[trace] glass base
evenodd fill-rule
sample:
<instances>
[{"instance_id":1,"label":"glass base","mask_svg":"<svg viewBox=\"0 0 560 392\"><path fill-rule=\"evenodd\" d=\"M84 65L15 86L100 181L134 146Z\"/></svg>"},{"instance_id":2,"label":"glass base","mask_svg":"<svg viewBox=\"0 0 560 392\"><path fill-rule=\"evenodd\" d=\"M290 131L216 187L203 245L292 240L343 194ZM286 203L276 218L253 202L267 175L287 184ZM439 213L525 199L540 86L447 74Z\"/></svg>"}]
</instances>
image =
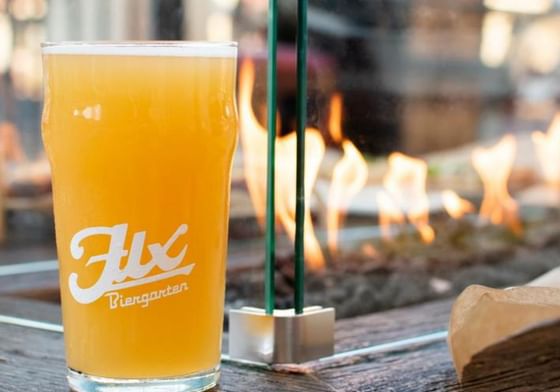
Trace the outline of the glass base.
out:
<instances>
[{"instance_id":1,"label":"glass base","mask_svg":"<svg viewBox=\"0 0 560 392\"><path fill-rule=\"evenodd\" d=\"M159 379L116 379L92 376L69 369L67 378L72 391L81 392L186 392L194 392L205 391L217 385L219 378L219 366L216 368L182 377L167 378Z\"/></svg>"}]
</instances>

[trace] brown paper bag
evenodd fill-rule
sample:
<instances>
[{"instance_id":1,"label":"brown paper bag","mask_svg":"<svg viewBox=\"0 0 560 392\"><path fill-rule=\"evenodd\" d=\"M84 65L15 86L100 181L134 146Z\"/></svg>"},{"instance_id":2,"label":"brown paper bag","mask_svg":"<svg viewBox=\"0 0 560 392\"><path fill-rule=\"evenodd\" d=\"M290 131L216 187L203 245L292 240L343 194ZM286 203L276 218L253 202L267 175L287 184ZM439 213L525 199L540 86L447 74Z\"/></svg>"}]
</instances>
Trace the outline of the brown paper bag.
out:
<instances>
[{"instance_id":1,"label":"brown paper bag","mask_svg":"<svg viewBox=\"0 0 560 392\"><path fill-rule=\"evenodd\" d=\"M545 322L560 319L560 288L550 287L518 287L503 290L474 285L467 288L457 299L453 306L450 319L448 343L459 380L463 379L463 370L475 355L488 347L536 325ZM550 279L536 283L550 285L554 284Z\"/></svg>"}]
</instances>

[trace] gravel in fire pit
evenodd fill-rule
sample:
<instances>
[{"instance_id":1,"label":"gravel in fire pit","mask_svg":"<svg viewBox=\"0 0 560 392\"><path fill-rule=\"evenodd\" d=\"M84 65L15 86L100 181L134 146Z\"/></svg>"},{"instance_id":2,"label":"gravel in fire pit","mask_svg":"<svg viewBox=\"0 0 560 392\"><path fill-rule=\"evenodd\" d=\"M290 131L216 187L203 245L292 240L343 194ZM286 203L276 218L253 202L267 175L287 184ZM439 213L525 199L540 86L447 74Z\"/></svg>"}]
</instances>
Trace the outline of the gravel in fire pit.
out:
<instances>
[{"instance_id":1,"label":"gravel in fire pit","mask_svg":"<svg viewBox=\"0 0 560 392\"><path fill-rule=\"evenodd\" d=\"M402 234L387 243L379 240L357 245L356 249L369 248L368 252L347 252L331 257L326 268L321 271L308 271L306 277L306 303L310 305L336 306L338 318L350 317L382 310L456 295L469 285L475 283L496 287L504 287L523 284L544 273L560 264L560 214L558 210L532 207L522 210L524 233L518 237L502 226L482 225L475 219L463 219L456 221L445 219L435 220L432 224L436 232L436 241L428 245L422 243L416 233ZM229 307L236 308L247 305L263 307L263 271L260 267L244 270L233 270L229 272L228 280L227 303ZM292 307L293 279L293 256L278 258L276 282L278 308Z\"/></svg>"}]
</instances>

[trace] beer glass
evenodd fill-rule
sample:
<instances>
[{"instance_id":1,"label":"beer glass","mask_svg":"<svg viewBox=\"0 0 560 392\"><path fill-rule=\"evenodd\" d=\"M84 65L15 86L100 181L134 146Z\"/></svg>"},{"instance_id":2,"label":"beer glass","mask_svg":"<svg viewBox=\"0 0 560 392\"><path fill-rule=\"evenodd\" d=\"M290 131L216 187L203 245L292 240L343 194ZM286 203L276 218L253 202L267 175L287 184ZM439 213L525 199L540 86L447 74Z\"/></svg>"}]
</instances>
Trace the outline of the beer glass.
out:
<instances>
[{"instance_id":1,"label":"beer glass","mask_svg":"<svg viewBox=\"0 0 560 392\"><path fill-rule=\"evenodd\" d=\"M235 83L237 48L233 43L162 42L125 43L91 43L68 42L43 44L44 83L43 140L52 167L54 207L66 354L70 386L79 391L112 391L141 390L201 391L214 386L218 381L221 346L231 167L237 139L237 115L235 101Z\"/></svg>"}]
</instances>

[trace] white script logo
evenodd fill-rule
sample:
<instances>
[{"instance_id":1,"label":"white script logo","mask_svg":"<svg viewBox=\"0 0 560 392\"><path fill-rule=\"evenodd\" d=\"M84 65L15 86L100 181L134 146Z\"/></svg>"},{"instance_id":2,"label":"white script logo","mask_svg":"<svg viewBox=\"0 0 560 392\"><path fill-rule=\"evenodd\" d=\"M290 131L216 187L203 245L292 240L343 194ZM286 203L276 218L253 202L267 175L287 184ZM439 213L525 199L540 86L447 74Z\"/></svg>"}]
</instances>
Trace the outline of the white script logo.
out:
<instances>
[{"instance_id":1,"label":"white script logo","mask_svg":"<svg viewBox=\"0 0 560 392\"><path fill-rule=\"evenodd\" d=\"M190 274L195 264L179 267L186 254L188 246L184 246L177 256L169 256L168 253L179 237L187 232L188 228L187 224L181 224L165 244L156 243L147 245L151 258L149 262L141 264L141 259L145 243L146 231L137 232L133 236L130 251L124 248L128 230L128 224L121 224L110 227L95 227L87 228L75 234L71 241L70 248L72 257L76 260L80 260L84 254L84 247L80 244L84 239L96 236L110 236L110 242L108 252L103 254L91 256L86 263L87 266L104 261L104 267L97 281L89 287L82 288L78 284L78 273L71 273L68 280L70 292L76 301L82 304L88 304L94 302L105 295L109 295L111 308L115 309L117 302L116 295L112 292L164 280L181 275L186 276ZM187 288L186 284L180 286L181 290L164 290L157 298L153 294L151 299L159 299L170 291L169 295L175 294ZM164 272L149 276L148 275L156 266ZM121 258L129 256L126 265L121 269ZM126 304L131 305L136 300L131 300ZM137 302L147 303L143 299Z\"/></svg>"}]
</instances>

